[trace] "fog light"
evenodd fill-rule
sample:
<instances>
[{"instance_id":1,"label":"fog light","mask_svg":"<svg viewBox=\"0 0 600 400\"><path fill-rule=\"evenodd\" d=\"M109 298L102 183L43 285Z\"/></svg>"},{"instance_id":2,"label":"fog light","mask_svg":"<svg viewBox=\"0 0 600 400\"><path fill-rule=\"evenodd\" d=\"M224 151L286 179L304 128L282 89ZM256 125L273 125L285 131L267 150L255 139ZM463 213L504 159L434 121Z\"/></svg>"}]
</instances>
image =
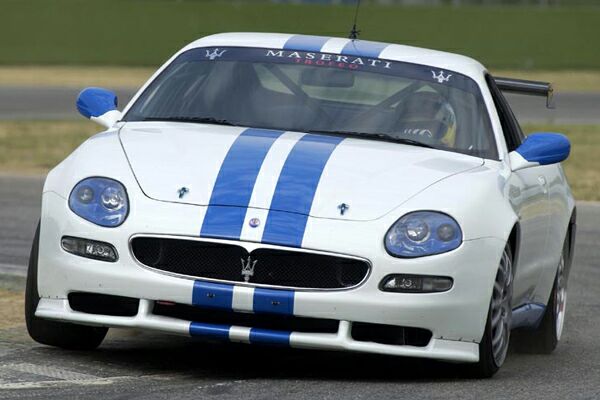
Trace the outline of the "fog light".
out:
<instances>
[{"instance_id":1,"label":"fog light","mask_svg":"<svg viewBox=\"0 0 600 400\"><path fill-rule=\"evenodd\" d=\"M66 251L72 254L87 258L110 262L116 262L118 259L118 255L116 249L111 245L107 243L92 240L70 237L63 237L61 241L62 248Z\"/></svg>"},{"instance_id":2,"label":"fog light","mask_svg":"<svg viewBox=\"0 0 600 400\"><path fill-rule=\"evenodd\" d=\"M393 274L385 277L380 284L380 290L384 291L393 292L418 293L431 293L448 291L452 288L453 282L452 278L446 277Z\"/></svg>"}]
</instances>

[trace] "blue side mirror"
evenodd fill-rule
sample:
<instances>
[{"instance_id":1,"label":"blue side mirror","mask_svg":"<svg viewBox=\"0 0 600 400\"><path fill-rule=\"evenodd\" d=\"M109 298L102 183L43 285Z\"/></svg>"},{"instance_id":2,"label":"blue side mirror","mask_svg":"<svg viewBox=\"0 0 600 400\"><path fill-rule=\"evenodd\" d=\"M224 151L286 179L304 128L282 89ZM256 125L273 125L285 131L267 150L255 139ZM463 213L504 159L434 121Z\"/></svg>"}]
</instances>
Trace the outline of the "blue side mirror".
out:
<instances>
[{"instance_id":1,"label":"blue side mirror","mask_svg":"<svg viewBox=\"0 0 600 400\"><path fill-rule=\"evenodd\" d=\"M562 134L554 133L535 133L528 136L522 144L513 152L511 152L511 166L513 171L529 167L540 165L545 165L559 163L567 159L570 153L571 146L568 138Z\"/></svg>"},{"instance_id":2,"label":"blue side mirror","mask_svg":"<svg viewBox=\"0 0 600 400\"><path fill-rule=\"evenodd\" d=\"M83 90L79 95L77 99L76 104L79 113L85 117L97 122L106 127L110 127L121 118L121 113L117 110L118 100L116 94L108 90L100 88L91 87Z\"/></svg>"}]
</instances>

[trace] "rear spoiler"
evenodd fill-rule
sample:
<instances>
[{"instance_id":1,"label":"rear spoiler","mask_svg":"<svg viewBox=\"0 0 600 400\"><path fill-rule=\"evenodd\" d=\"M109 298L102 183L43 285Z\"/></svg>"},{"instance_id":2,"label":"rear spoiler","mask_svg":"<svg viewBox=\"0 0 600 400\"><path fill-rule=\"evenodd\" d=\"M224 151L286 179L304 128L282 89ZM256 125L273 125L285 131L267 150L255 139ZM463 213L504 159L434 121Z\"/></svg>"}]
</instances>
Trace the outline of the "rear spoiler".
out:
<instances>
[{"instance_id":1,"label":"rear spoiler","mask_svg":"<svg viewBox=\"0 0 600 400\"><path fill-rule=\"evenodd\" d=\"M551 83L536 81L517 79L509 78L495 77L493 78L500 91L526 95L539 96L546 97L546 106L551 109L555 108L553 96L553 87Z\"/></svg>"}]
</instances>

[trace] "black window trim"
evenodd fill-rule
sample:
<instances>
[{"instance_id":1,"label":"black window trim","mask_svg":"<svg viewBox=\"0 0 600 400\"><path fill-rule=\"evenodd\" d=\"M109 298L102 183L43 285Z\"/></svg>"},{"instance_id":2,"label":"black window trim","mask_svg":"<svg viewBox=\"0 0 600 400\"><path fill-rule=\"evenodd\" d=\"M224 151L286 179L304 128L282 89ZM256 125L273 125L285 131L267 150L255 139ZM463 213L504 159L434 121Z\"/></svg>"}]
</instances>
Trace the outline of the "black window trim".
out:
<instances>
[{"instance_id":1,"label":"black window trim","mask_svg":"<svg viewBox=\"0 0 600 400\"><path fill-rule=\"evenodd\" d=\"M508 152L512 152L521 145L525 137L515 116L506 99L498 87L494 79L490 74L486 73L485 78L491 93L492 97L502 128Z\"/></svg>"}]
</instances>

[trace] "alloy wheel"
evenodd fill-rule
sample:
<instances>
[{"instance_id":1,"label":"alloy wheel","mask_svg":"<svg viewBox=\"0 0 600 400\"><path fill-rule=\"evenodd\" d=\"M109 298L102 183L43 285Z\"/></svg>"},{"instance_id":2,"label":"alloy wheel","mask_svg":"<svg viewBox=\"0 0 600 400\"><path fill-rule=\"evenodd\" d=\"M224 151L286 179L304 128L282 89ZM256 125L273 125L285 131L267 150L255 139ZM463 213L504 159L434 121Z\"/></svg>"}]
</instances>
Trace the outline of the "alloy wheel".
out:
<instances>
[{"instance_id":1,"label":"alloy wheel","mask_svg":"<svg viewBox=\"0 0 600 400\"><path fill-rule=\"evenodd\" d=\"M565 316L567 297L567 292L565 284L565 278L564 274L565 264L564 256L561 256L558 268L556 281L555 300L555 311L556 331L556 336L557 340L560 340L562 334Z\"/></svg>"},{"instance_id":2,"label":"alloy wheel","mask_svg":"<svg viewBox=\"0 0 600 400\"><path fill-rule=\"evenodd\" d=\"M507 353L510 335L510 326L512 315L511 302L512 304L512 285L513 281L512 274L512 261L507 251L504 251L494 285L492 298L491 311L492 351L495 363L499 367L503 364Z\"/></svg>"}]
</instances>

